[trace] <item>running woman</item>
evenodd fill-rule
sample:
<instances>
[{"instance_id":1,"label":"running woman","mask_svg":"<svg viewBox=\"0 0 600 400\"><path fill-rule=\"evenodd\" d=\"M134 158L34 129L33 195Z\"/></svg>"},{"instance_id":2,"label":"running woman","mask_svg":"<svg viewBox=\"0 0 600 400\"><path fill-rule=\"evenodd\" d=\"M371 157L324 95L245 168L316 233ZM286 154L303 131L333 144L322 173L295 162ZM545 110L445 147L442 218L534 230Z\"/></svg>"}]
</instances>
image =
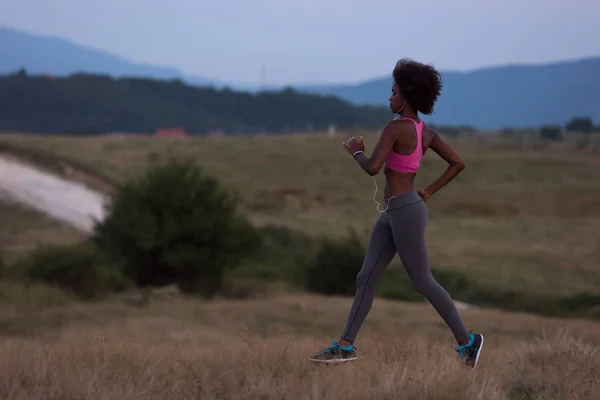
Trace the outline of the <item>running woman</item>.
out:
<instances>
[{"instance_id":1,"label":"running woman","mask_svg":"<svg viewBox=\"0 0 600 400\"><path fill-rule=\"evenodd\" d=\"M372 176L376 175L385 163L386 186L384 196L385 209L375 223L371 233L366 254L360 271L357 276L357 287L345 328L339 339L330 346L319 351L310 359L316 362L343 362L356 360L355 339L373 303L377 283L381 275L397 253L415 289L425 297L440 315L452 332L457 342L456 352L466 365L474 368L477 364L483 343L483 335L467 331L453 301L444 288L440 286L431 273L425 241L425 231L427 219L427 208L425 202L458 175L465 167L463 160L435 131L427 127L419 117L419 113L429 115L433 113L434 105L441 92L441 76L435 68L409 59L400 59L393 70L392 96L388 99L391 112L400 115L386 125L370 158L365 153L363 139L351 138L343 144L365 172ZM425 189L414 189L413 181L424 154L429 147L448 163L448 167L440 177Z\"/></svg>"}]
</instances>

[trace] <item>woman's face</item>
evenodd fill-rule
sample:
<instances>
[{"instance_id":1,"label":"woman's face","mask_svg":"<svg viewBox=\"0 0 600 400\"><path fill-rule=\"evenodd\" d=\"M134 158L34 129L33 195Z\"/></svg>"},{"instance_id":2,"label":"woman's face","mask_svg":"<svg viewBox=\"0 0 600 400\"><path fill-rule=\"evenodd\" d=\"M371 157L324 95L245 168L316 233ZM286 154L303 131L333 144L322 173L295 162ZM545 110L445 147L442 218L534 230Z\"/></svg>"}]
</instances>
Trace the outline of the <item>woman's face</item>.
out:
<instances>
[{"instance_id":1,"label":"woman's face","mask_svg":"<svg viewBox=\"0 0 600 400\"><path fill-rule=\"evenodd\" d=\"M396 83L393 83L392 88L392 94L390 98L389 99L389 106L392 112L394 113L398 113L402 108L404 104L404 100Z\"/></svg>"}]
</instances>

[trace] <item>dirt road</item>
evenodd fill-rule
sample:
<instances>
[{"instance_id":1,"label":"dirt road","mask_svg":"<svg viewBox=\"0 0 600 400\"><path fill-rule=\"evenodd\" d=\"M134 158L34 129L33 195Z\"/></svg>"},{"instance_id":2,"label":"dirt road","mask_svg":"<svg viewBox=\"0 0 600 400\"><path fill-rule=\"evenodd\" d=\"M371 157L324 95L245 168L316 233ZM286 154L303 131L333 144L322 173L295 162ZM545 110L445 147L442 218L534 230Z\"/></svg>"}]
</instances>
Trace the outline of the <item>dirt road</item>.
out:
<instances>
[{"instance_id":1,"label":"dirt road","mask_svg":"<svg viewBox=\"0 0 600 400\"><path fill-rule=\"evenodd\" d=\"M25 204L54 218L64 221L85 232L91 233L94 219L104 219L104 211L103 206L107 197L82 185L42 171L19 162L7 155L0 154L0 196L10 198Z\"/></svg>"}]
</instances>

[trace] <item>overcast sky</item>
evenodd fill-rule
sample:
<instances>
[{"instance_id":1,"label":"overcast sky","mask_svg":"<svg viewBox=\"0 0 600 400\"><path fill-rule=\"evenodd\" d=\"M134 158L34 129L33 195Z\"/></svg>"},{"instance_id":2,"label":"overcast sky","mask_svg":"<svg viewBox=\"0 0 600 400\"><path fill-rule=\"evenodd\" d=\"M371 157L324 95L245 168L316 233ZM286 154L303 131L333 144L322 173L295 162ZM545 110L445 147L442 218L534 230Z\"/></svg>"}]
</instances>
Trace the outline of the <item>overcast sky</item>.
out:
<instances>
[{"instance_id":1,"label":"overcast sky","mask_svg":"<svg viewBox=\"0 0 600 400\"><path fill-rule=\"evenodd\" d=\"M600 0L436 0L413 2L398 0L213 0L0 0L0 24L33 33L57 36L123 56L133 61L172 66L188 73L231 82L259 83L261 75L261 66L265 66L267 83L334 82L353 82L389 74L397 58L408 57L434 64L437 68L462 70L508 63L535 63L600 55Z\"/></svg>"}]
</instances>

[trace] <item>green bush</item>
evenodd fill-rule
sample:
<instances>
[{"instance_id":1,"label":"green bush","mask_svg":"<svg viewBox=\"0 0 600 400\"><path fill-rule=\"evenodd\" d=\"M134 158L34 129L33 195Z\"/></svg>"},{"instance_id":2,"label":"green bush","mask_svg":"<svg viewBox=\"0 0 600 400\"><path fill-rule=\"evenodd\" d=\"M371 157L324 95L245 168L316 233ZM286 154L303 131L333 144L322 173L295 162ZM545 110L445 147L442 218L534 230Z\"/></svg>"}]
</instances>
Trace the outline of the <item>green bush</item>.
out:
<instances>
[{"instance_id":1,"label":"green bush","mask_svg":"<svg viewBox=\"0 0 600 400\"><path fill-rule=\"evenodd\" d=\"M364 257L364 250L361 242L354 231L345 238L335 240L324 238L317 253L308 264L306 271L306 285L307 289L318 293L329 295L337 294L342 295L354 295L356 287L356 277L362 265Z\"/></svg>"},{"instance_id":2,"label":"green bush","mask_svg":"<svg viewBox=\"0 0 600 400\"><path fill-rule=\"evenodd\" d=\"M102 256L92 244L88 243L66 246L43 246L34 250L11 269L19 273L20 277L32 282L44 282L64 289L73 293L82 298L90 299L98 297L111 292L123 290L128 287L128 283L117 268L106 263Z\"/></svg>"},{"instance_id":3,"label":"green bush","mask_svg":"<svg viewBox=\"0 0 600 400\"><path fill-rule=\"evenodd\" d=\"M112 262L119 263L124 275L140 286L160 286L174 284L187 293L196 293L211 298L221 290L225 273L260 248L260 236L247 220L235 213L236 200L221 189L217 181L205 175L202 170L191 161L171 161L153 166L142 176L122 185L106 209L106 218L95 225L93 240Z\"/></svg>"},{"instance_id":4,"label":"green bush","mask_svg":"<svg viewBox=\"0 0 600 400\"><path fill-rule=\"evenodd\" d=\"M318 249L318 240L309 236L302 232L286 227L271 225L266 225L259 230L262 237L262 244L259 257L255 260L249 260L252 262L245 266L245 275L261 279L270 280L283 281L302 286L306 278L306 260L311 258Z\"/></svg>"}]
</instances>

